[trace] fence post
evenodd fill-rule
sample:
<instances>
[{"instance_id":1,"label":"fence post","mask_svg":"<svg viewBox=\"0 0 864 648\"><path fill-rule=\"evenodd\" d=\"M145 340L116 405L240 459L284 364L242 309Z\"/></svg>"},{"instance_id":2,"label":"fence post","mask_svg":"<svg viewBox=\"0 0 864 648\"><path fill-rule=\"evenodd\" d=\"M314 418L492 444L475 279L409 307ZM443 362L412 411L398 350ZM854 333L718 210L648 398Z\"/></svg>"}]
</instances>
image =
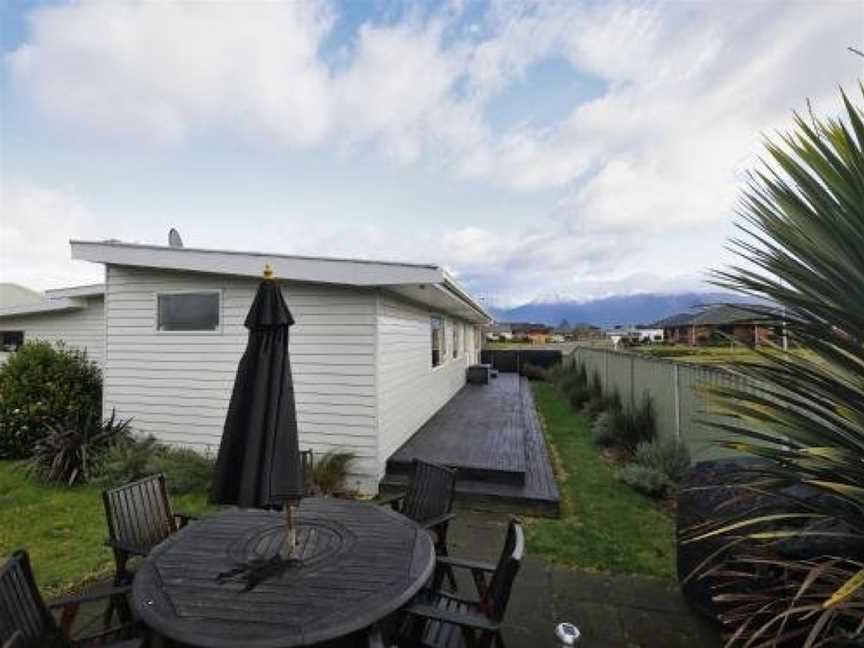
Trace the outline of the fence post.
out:
<instances>
[{"instance_id":1,"label":"fence post","mask_svg":"<svg viewBox=\"0 0 864 648\"><path fill-rule=\"evenodd\" d=\"M675 431L676 439L680 440L681 436L681 420L679 384L679 364L672 362L673 372L672 371L673 384L673 398L675 422Z\"/></svg>"},{"instance_id":2,"label":"fence post","mask_svg":"<svg viewBox=\"0 0 864 648\"><path fill-rule=\"evenodd\" d=\"M631 354L630 357L630 401L631 411L635 411L636 404L635 387L635 355Z\"/></svg>"}]
</instances>

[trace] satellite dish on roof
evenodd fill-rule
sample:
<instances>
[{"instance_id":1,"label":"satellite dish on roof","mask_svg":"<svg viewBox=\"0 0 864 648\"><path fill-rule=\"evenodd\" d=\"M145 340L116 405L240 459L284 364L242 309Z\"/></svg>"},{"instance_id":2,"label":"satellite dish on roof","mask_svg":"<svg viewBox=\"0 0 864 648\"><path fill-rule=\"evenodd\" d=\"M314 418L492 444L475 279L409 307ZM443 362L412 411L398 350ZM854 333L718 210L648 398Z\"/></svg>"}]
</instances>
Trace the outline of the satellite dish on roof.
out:
<instances>
[{"instance_id":1,"label":"satellite dish on roof","mask_svg":"<svg viewBox=\"0 0 864 648\"><path fill-rule=\"evenodd\" d=\"M169 246L173 248L183 248L183 242L178 231L174 228L171 228L169 232Z\"/></svg>"}]
</instances>

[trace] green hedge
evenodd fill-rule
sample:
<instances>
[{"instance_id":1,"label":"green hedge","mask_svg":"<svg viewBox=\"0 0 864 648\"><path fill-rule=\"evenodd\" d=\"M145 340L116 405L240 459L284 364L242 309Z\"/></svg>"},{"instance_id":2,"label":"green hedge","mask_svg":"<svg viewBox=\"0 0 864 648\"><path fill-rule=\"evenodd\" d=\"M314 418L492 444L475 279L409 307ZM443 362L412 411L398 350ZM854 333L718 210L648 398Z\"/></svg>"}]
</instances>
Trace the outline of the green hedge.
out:
<instances>
[{"instance_id":1,"label":"green hedge","mask_svg":"<svg viewBox=\"0 0 864 648\"><path fill-rule=\"evenodd\" d=\"M36 442L47 434L48 426L62 426L71 420L90 415L100 418L102 401L102 377L100 368L88 358L85 352L42 341L26 342L0 368L0 459L19 459L31 456Z\"/></svg>"}]
</instances>

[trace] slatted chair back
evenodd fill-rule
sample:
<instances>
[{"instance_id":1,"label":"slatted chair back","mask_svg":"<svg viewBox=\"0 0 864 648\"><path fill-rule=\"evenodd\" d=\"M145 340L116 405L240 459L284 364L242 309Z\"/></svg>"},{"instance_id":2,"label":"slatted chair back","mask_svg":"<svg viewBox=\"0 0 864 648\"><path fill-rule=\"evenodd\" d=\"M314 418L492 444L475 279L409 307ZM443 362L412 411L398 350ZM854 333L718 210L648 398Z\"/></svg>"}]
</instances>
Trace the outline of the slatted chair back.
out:
<instances>
[{"instance_id":1,"label":"slatted chair back","mask_svg":"<svg viewBox=\"0 0 864 648\"><path fill-rule=\"evenodd\" d=\"M407 490L400 513L415 521L420 522L433 519L451 511L456 478L456 471L449 468L414 458L414 473Z\"/></svg>"},{"instance_id":2,"label":"slatted chair back","mask_svg":"<svg viewBox=\"0 0 864 648\"><path fill-rule=\"evenodd\" d=\"M41 646L50 638L60 636L59 628L46 606L37 588L27 552L18 550L14 552L0 570L0 645L12 645L23 648Z\"/></svg>"},{"instance_id":3,"label":"slatted chair back","mask_svg":"<svg viewBox=\"0 0 864 648\"><path fill-rule=\"evenodd\" d=\"M164 474L157 474L116 488L103 491L103 497L110 538L128 547L134 547L144 554L177 530L168 495Z\"/></svg>"},{"instance_id":4,"label":"slatted chair back","mask_svg":"<svg viewBox=\"0 0 864 648\"><path fill-rule=\"evenodd\" d=\"M314 458L312 449L300 451L301 462L303 473L303 480L304 488L307 494L312 494L314 487L314 474L313 470L314 464Z\"/></svg>"},{"instance_id":5,"label":"slatted chair back","mask_svg":"<svg viewBox=\"0 0 864 648\"><path fill-rule=\"evenodd\" d=\"M525 545L523 529L517 520L511 520L509 524L505 544L493 575L486 591L480 602L480 608L487 616L496 621L502 621L508 603L513 583L520 567Z\"/></svg>"}]
</instances>

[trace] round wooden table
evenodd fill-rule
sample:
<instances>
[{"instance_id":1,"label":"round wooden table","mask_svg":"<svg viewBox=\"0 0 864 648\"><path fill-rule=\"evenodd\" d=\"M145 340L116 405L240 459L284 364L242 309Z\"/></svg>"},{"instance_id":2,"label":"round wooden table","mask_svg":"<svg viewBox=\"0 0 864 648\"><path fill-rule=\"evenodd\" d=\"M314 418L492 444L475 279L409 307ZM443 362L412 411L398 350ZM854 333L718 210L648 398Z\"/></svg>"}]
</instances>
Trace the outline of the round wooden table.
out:
<instances>
[{"instance_id":1,"label":"round wooden table","mask_svg":"<svg viewBox=\"0 0 864 648\"><path fill-rule=\"evenodd\" d=\"M300 560L248 590L244 575L225 577L226 573L255 558L275 556L284 536L285 523L282 514L267 511L232 509L190 524L155 548L136 572L133 589L133 606L144 623L160 635L190 645L210 648L223 647L286 648L330 640L360 631L403 606L418 592L434 570L435 556L431 538L412 521L380 506L329 498L303 499L297 515L297 555Z\"/></svg>"}]
</instances>

